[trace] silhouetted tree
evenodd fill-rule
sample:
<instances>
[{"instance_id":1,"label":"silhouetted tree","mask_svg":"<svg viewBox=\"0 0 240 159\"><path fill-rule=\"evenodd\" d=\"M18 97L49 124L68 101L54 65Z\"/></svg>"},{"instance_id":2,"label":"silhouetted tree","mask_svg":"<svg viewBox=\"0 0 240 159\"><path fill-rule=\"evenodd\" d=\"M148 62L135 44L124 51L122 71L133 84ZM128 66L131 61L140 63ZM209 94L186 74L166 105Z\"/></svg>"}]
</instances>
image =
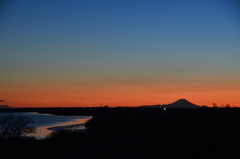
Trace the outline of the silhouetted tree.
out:
<instances>
[{"instance_id":1,"label":"silhouetted tree","mask_svg":"<svg viewBox=\"0 0 240 159\"><path fill-rule=\"evenodd\" d=\"M225 107L226 108L230 108L230 104L226 104Z\"/></svg>"},{"instance_id":2,"label":"silhouetted tree","mask_svg":"<svg viewBox=\"0 0 240 159\"><path fill-rule=\"evenodd\" d=\"M34 122L35 121L31 118L26 116L14 115L8 115L0 117L0 143L7 139L13 138L17 138L21 136L23 134L32 133L35 131L35 127L32 125Z\"/></svg>"},{"instance_id":3,"label":"silhouetted tree","mask_svg":"<svg viewBox=\"0 0 240 159\"><path fill-rule=\"evenodd\" d=\"M217 104L216 103L212 103L213 107L217 107Z\"/></svg>"}]
</instances>

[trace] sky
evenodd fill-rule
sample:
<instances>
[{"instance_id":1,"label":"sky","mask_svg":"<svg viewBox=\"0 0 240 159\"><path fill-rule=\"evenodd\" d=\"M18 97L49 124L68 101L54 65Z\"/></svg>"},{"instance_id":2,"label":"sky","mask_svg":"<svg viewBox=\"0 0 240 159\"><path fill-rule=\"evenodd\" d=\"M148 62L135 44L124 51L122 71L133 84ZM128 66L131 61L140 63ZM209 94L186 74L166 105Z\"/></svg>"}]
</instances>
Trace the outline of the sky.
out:
<instances>
[{"instance_id":1,"label":"sky","mask_svg":"<svg viewBox=\"0 0 240 159\"><path fill-rule=\"evenodd\" d=\"M171 103L179 99L184 98L195 104L212 106L212 103L240 106L240 44L240 7L239 2L232 0L110 0L6 0L0 2L0 99L5 101L4 105L19 107L55 107L98 106L102 105L115 106L129 106L167 104Z\"/></svg>"}]
</instances>

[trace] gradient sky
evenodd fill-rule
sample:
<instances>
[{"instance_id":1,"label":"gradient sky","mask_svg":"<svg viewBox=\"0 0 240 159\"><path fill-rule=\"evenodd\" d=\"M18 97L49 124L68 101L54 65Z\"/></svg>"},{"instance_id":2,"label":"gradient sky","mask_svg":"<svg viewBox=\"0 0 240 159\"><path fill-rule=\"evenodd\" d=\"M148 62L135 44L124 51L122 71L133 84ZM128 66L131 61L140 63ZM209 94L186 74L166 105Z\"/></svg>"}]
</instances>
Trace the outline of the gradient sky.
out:
<instances>
[{"instance_id":1,"label":"gradient sky","mask_svg":"<svg viewBox=\"0 0 240 159\"><path fill-rule=\"evenodd\" d=\"M0 98L6 101L2 104L19 107L78 106L97 106L101 105L120 106L128 106L157 104L161 103L166 104L171 103L179 99L184 98L198 105L227 104L240 106L240 15L238 3L233 0L95 0L7 0L0 3Z\"/></svg>"}]
</instances>

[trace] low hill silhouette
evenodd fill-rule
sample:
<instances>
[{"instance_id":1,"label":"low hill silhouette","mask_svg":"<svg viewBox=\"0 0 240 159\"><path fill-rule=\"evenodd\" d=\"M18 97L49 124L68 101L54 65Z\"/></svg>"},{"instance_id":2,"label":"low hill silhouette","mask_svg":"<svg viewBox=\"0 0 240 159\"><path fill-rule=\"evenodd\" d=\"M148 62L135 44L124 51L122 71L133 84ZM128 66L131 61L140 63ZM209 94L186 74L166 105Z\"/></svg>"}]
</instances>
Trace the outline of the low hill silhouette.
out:
<instances>
[{"instance_id":1,"label":"low hill silhouette","mask_svg":"<svg viewBox=\"0 0 240 159\"><path fill-rule=\"evenodd\" d=\"M10 106L6 105L0 105L0 108L10 108Z\"/></svg>"}]
</instances>

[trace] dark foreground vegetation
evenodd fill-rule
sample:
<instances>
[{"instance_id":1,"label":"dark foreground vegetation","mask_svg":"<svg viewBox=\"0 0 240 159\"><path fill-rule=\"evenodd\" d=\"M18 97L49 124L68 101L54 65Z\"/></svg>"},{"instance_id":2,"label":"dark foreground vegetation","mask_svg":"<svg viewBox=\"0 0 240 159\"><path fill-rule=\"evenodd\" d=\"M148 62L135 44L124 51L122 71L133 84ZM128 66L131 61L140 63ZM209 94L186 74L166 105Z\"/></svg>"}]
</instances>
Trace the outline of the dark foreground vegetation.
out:
<instances>
[{"instance_id":1,"label":"dark foreground vegetation","mask_svg":"<svg viewBox=\"0 0 240 159\"><path fill-rule=\"evenodd\" d=\"M158 108L105 108L92 109L92 114L90 109L83 109L73 108L64 110L59 109L55 109L55 114L60 114L87 115L94 115L93 119L86 124L88 131L68 131L54 132L50 136L43 140L37 140L33 138L16 139L5 142L0 145L0 158L51 158L66 159L64 158L95 159L103 158L106 159L123 159L168 158L240 158L239 150L240 136L240 109L236 108L216 109L204 109L200 110L194 109L175 109L164 111Z\"/></svg>"}]
</instances>

